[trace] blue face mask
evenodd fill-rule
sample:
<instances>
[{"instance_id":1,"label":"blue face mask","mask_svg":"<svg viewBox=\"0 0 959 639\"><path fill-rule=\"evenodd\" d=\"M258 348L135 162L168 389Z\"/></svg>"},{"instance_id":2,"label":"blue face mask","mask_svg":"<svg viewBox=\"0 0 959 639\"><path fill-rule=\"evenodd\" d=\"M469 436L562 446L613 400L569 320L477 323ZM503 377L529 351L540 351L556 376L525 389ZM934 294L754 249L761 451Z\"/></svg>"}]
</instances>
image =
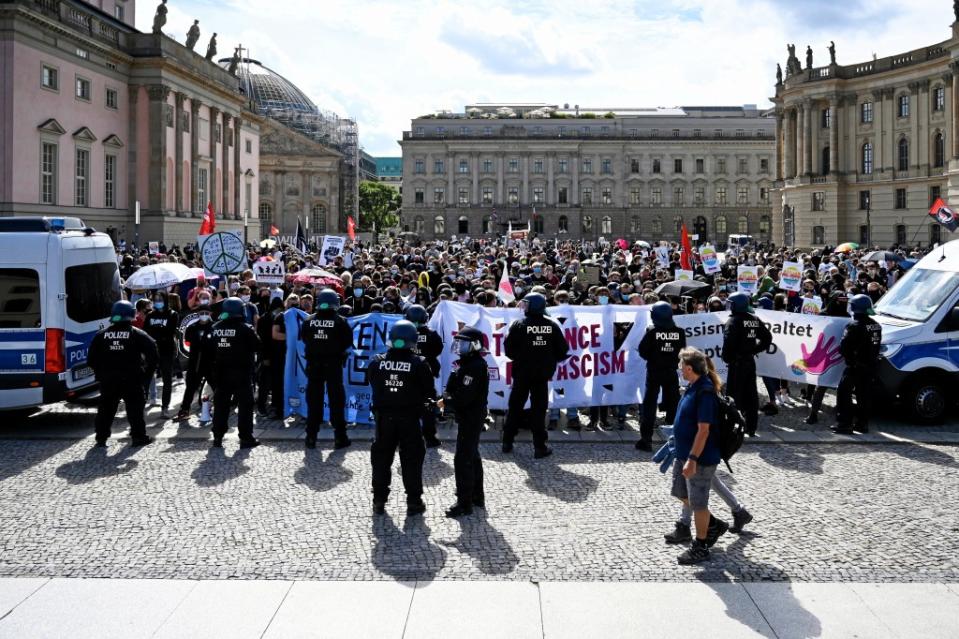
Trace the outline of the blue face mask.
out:
<instances>
[{"instance_id":1,"label":"blue face mask","mask_svg":"<svg viewBox=\"0 0 959 639\"><path fill-rule=\"evenodd\" d=\"M363 296L364 290L363 288L355 288L353 289L354 295L355 297L359 297Z\"/></svg>"},{"instance_id":2,"label":"blue face mask","mask_svg":"<svg viewBox=\"0 0 959 639\"><path fill-rule=\"evenodd\" d=\"M155 311L156 310L163 310L165 306L165 303L161 301L156 301L153 306Z\"/></svg>"},{"instance_id":3,"label":"blue face mask","mask_svg":"<svg viewBox=\"0 0 959 639\"><path fill-rule=\"evenodd\" d=\"M609 297L607 296L599 296L598 299L600 305L607 305L609 302Z\"/></svg>"},{"instance_id":4,"label":"blue face mask","mask_svg":"<svg viewBox=\"0 0 959 639\"><path fill-rule=\"evenodd\" d=\"M542 270L540 267L534 267L533 270L534 273L539 274L543 271Z\"/></svg>"},{"instance_id":5,"label":"blue face mask","mask_svg":"<svg viewBox=\"0 0 959 639\"><path fill-rule=\"evenodd\" d=\"M457 340L457 353L462 356L468 354L472 351L472 342L464 340Z\"/></svg>"}]
</instances>

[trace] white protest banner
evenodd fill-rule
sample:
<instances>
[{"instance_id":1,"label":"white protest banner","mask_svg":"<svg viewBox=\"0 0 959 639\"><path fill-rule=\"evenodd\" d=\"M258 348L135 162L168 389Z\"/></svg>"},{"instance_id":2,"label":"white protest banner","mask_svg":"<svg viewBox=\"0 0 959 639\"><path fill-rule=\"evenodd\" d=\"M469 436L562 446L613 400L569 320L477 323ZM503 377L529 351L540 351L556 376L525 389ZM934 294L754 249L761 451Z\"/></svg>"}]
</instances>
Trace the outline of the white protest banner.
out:
<instances>
[{"instance_id":1,"label":"white protest banner","mask_svg":"<svg viewBox=\"0 0 959 639\"><path fill-rule=\"evenodd\" d=\"M154 241L148 243L148 251L150 255L155 255L159 254L159 242Z\"/></svg>"},{"instance_id":2,"label":"white protest banner","mask_svg":"<svg viewBox=\"0 0 959 639\"><path fill-rule=\"evenodd\" d=\"M704 272L707 274L713 274L719 272L721 268L718 255L714 246L710 244L705 244L700 249L700 255L703 265Z\"/></svg>"},{"instance_id":3,"label":"white protest banner","mask_svg":"<svg viewBox=\"0 0 959 639\"><path fill-rule=\"evenodd\" d=\"M326 265L342 254L346 241L344 237L328 235L324 237L319 260L320 265Z\"/></svg>"},{"instance_id":4,"label":"white protest banner","mask_svg":"<svg viewBox=\"0 0 959 639\"><path fill-rule=\"evenodd\" d=\"M676 281L690 281L694 280L694 271L690 270L680 269L676 269L674 277Z\"/></svg>"},{"instance_id":5,"label":"white protest banner","mask_svg":"<svg viewBox=\"0 0 959 639\"><path fill-rule=\"evenodd\" d=\"M665 269L669 269L669 248L665 246L660 246L655 248L655 253L661 267Z\"/></svg>"},{"instance_id":6,"label":"white protest banner","mask_svg":"<svg viewBox=\"0 0 959 639\"><path fill-rule=\"evenodd\" d=\"M780 276L779 288L788 291L798 291L801 289L803 274L802 265L797 262L784 262Z\"/></svg>"},{"instance_id":7,"label":"white protest banner","mask_svg":"<svg viewBox=\"0 0 959 639\"><path fill-rule=\"evenodd\" d=\"M758 281L758 269L754 266L742 265L738 267L737 276L738 291L753 294L757 291Z\"/></svg>"},{"instance_id":8,"label":"white protest banner","mask_svg":"<svg viewBox=\"0 0 959 639\"><path fill-rule=\"evenodd\" d=\"M247 256L244 241L234 232L216 232L209 235L198 236L198 249L204 269L208 274L223 275L241 272L247 268Z\"/></svg>"},{"instance_id":9,"label":"white protest banner","mask_svg":"<svg viewBox=\"0 0 959 639\"><path fill-rule=\"evenodd\" d=\"M801 313L807 315L820 315L822 312L822 300L820 297L804 298L802 300Z\"/></svg>"},{"instance_id":10,"label":"white protest banner","mask_svg":"<svg viewBox=\"0 0 959 639\"><path fill-rule=\"evenodd\" d=\"M282 261L259 261L254 263L252 268L255 280L260 283L282 285L285 279L286 270Z\"/></svg>"}]
</instances>

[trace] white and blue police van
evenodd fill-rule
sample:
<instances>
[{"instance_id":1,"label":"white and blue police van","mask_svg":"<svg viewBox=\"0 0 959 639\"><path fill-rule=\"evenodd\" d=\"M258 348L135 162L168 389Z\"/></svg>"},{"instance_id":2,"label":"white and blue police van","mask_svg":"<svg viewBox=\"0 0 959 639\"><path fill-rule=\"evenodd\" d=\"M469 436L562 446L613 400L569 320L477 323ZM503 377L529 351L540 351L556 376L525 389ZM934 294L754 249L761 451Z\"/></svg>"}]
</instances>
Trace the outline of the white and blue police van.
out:
<instances>
[{"instance_id":1,"label":"white and blue police van","mask_svg":"<svg viewBox=\"0 0 959 639\"><path fill-rule=\"evenodd\" d=\"M29 408L66 400L77 401L96 394L98 390L92 369L86 363L89 346L96 332L106 325L114 302L121 299L120 279L114 247L110 237L87 227L80 218L26 217L0 217L0 410Z\"/></svg>"},{"instance_id":2,"label":"white and blue police van","mask_svg":"<svg viewBox=\"0 0 959 639\"><path fill-rule=\"evenodd\" d=\"M907 271L877 303L875 320L881 324L883 329L880 365L878 375L888 397L897 399L916 423L929 424L941 422L957 400L959 385L959 239L936 248Z\"/></svg>"}]
</instances>

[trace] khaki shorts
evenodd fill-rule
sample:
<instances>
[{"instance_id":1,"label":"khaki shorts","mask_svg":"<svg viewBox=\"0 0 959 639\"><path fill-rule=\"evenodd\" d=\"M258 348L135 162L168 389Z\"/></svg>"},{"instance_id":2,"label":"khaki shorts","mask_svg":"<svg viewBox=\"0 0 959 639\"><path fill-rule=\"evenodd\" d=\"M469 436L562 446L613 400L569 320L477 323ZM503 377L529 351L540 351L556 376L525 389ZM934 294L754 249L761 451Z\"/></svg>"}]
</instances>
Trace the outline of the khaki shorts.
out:
<instances>
[{"instance_id":1,"label":"khaki shorts","mask_svg":"<svg viewBox=\"0 0 959 639\"><path fill-rule=\"evenodd\" d=\"M705 466L697 463L697 471L691 478L687 479L682 474L683 467L685 462L676 459L673 468L671 495L679 499L687 499L693 511L706 510L713 477L718 465Z\"/></svg>"}]
</instances>

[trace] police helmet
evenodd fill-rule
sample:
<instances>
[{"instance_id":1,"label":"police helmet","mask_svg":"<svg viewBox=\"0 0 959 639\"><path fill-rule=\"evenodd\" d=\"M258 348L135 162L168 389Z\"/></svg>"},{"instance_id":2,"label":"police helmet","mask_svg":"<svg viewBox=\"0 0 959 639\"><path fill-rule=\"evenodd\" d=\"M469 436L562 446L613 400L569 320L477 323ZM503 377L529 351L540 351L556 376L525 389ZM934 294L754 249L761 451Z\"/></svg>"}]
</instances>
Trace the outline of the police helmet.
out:
<instances>
[{"instance_id":1,"label":"police helmet","mask_svg":"<svg viewBox=\"0 0 959 639\"><path fill-rule=\"evenodd\" d=\"M523 300L526 304L526 315L543 315L546 309L546 299L542 294L536 293L531 293L524 297Z\"/></svg>"},{"instance_id":2,"label":"police helmet","mask_svg":"<svg viewBox=\"0 0 959 639\"><path fill-rule=\"evenodd\" d=\"M326 288L318 293L316 301L316 310L332 312L339 308L340 304L340 296L334 290Z\"/></svg>"},{"instance_id":3,"label":"police helmet","mask_svg":"<svg viewBox=\"0 0 959 639\"><path fill-rule=\"evenodd\" d=\"M473 326L467 326L461 330L454 336L454 340L467 341L471 343L473 351L479 351L483 349L483 332Z\"/></svg>"},{"instance_id":4,"label":"police helmet","mask_svg":"<svg viewBox=\"0 0 959 639\"><path fill-rule=\"evenodd\" d=\"M673 311L670 303L663 301L654 303L650 310L650 314L652 321L655 326L668 325L672 323L673 319Z\"/></svg>"},{"instance_id":5,"label":"police helmet","mask_svg":"<svg viewBox=\"0 0 959 639\"><path fill-rule=\"evenodd\" d=\"M131 321L136 317L136 310L133 304L128 301L121 300L114 303L111 310L111 317L110 319L112 323Z\"/></svg>"},{"instance_id":6,"label":"police helmet","mask_svg":"<svg viewBox=\"0 0 959 639\"><path fill-rule=\"evenodd\" d=\"M867 295L863 294L859 294L852 297L849 303L849 310L852 315L875 315L871 298Z\"/></svg>"},{"instance_id":7,"label":"police helmet","mask_svg":"<svg viewBox=\"0 0 959 639\"><path fill-rule=\"evenodd\" d=\"M411 322L404 320L399 320L390 328L389 337L390 346L397 349L410 350L416 344L418 336L416 326Z\"/></svg>"},{"instance_id":8,"label":"police helmet","mask_svg":"<svg viewBox=\"0 0 959 639\"><path fill-rule=\"evenodd\" d=\"M728 298L732 312L744 313L752 310L750 296L746 293L740 291L729 296Z\"/></svg>"},{"instance_id":9,"label":"police helmet","mask_svg":"<svg viewBox=\"0 0 959 639\"><path fill-rule=\"evenodd\" d=\"M244 318L244 304L240 298L236 297L229 297L222 303L222 310L219 319L224 320L228 318Z\"/></svg>"},{"instance_id":10,"label":"police helmet","mask_svg":"<svg viewBox=\"0 0 959 639\"><path fill-rule=\"evenodd\" d=\"M428 320L428 314L426 309L422 305L416 304L408 307L405 314L405 319L416 325L424 325Z\"/></svg>"}]
</instances>

